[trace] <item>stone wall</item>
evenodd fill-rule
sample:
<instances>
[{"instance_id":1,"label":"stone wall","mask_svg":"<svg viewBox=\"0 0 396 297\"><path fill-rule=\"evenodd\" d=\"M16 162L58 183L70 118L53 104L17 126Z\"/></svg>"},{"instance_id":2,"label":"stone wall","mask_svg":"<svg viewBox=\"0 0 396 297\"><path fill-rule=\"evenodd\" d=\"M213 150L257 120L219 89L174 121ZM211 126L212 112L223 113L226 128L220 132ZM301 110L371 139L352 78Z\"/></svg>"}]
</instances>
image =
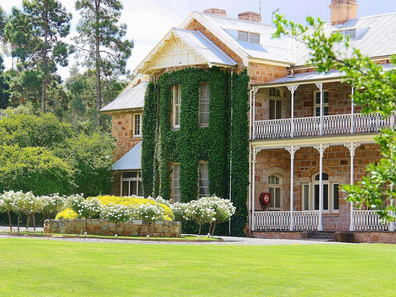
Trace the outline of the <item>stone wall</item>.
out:
<instances>
[{"instance_id":1,"label":"stone wall","mask_svg":"<svg viewBox=\"0 0 396 297\"><path fill-rule=\"evenodd\" d=\"M155 237L181 237L181 222L173 221L157 221L149 226L145 221L139 220L135 220L118 224L118 235L123 236L144 236L149 235ZM86 221L83 219L78 219L74 220L44 220L44 233L78 234L84 234ZM114 236L115 232L115 224L104 220L96 219L88 219L88 234L91 235Z\"/></svg>"},{"instance_id":2,"label":"stone wall","mask_svg":"<svg viewBox=\"0 0 396 297\"><path fill-rule=\"evenodd\" d=\"M353 241L356 243L381 243L396 244L396 232L355 232L357 231L353 232Z\"/></svg>"}]
</instances>

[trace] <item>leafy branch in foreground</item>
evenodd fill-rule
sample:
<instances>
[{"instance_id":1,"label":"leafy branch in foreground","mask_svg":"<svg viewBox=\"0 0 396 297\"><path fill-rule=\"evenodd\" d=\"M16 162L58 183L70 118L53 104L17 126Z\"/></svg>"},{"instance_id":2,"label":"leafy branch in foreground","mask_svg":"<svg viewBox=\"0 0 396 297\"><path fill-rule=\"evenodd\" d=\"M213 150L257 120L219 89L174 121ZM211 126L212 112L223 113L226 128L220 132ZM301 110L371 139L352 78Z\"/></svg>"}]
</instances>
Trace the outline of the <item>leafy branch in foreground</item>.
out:
<instances>
[{"instance_id":1,"label":"leafy branch in foreground","mask_svg":"<svg viewBox=\"0 0 396 297\"><path fill-rule=\"evenodd\" d=\"M391 116L396 108L396 71L392 69L386 69L380 64L375 63L370 57L362 54L360 50L351 47L349 37L343 35L333 27L320 19L316 19L311 16L307 16L308 25L298 24L286 19L281 15L276 15L274 22L276 26L276 30L272 37L277 38L285 35L295 38L297 42L304 43L311 51L308 63L317 68L319 73L326 73L333 69L340 71L344 82L350 84L356 91L351 97L354 103L361 106L363 114L374 113L380 113L383 117ZM394 207L389 202L396 197L396 134L393 129L385 129L374 139L380 146L380 150L383 157L379 162L370 164L366 169L370 174L366 176L356 185L344 185L343 190L348 194L347 201L352 202L357 206L365 205L371 208L378 209L380 217L387 220L395 220L387 211L395 211ZM391 64L396 65L396 58L394 54L390 59Z\"/></svg>"}]
</instances>

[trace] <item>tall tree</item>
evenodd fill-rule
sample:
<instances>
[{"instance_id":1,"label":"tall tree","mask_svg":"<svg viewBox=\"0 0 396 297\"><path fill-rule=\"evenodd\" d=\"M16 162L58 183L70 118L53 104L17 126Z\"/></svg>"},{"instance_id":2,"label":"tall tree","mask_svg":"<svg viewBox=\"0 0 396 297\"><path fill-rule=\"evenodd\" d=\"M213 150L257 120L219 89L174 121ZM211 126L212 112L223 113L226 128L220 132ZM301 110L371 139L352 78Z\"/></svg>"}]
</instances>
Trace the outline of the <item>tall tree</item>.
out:
<instances>
[{"instance_id":1,"label":"tall tree","mask_svg":"<svg viewBox=\"0 0 396 297\"><path fill-rule=\"evenodd\" d=\"M3 59L1 55L0 56L0 109L4 109L8 106L9 102L9 96L7 91L8 89L8 85L6 81L4 72Z\"/></svg>"},{"instance_id":2,"label":"tall tree","mask_svg":"<svg viewBox=\"0 0 396 297\"><path fill-rule=\"evenodd\" d=\"M84 64L89 68L95 68L96 72L96 88L97 110L99 111L102 106L102 79L106 77L114 79L116 76L127 74L126 67L127 60L131 55L131 51L133 47L133 40L123 40L127 32L127 25L118 23L121 15L121 11L123 7L120 1L116 0L78 0L76 3L76 10L80 11L81 17L77 27L78 36L74 39L78 45L79 54L84 57ZM98 125L101 125L101 118L98 114Z\"/></svg>"},{"instance_id":3,"label":"tall tree","mask_svg":"<svg viewBox=\"0 0 396 297\"><path fill-rule=\"evenodd\" d=\"M45 112L46 108L47 94L47 89L50 77L57 73L57 65L64 66L68 65L68 56L70 52L70 47L61 40L70 33L70 22L72 15L66 11L59 1L53 0L23 0L22 5L22 10L13 7L10 17L5 27L5 36L14 46L12 56L20 59L18 65L19 70L29 71L35 71L40 77L42 81L41 92L41 111Z\"/></svg>"}]
</instances>

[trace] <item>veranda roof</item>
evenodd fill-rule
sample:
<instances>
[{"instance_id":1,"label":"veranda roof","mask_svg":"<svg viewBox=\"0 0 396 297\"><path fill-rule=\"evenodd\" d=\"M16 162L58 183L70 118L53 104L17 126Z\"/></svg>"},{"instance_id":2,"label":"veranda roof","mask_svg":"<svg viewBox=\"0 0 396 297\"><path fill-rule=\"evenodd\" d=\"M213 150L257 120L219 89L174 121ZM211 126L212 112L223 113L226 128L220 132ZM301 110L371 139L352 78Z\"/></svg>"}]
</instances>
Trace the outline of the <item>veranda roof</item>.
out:
<instances>
[{"instance_id":1,"label":"veranda roof","mask_svg":"<svg viewBox=\"0 0 396 297\"><path fill-rule=\"evenodd\" d=\"M112 170L115 171L123 171L136 170L141 169L141 142L140 142L136 145L127 153L121 158L112 166Z\"/></svg>"}]
</instances>

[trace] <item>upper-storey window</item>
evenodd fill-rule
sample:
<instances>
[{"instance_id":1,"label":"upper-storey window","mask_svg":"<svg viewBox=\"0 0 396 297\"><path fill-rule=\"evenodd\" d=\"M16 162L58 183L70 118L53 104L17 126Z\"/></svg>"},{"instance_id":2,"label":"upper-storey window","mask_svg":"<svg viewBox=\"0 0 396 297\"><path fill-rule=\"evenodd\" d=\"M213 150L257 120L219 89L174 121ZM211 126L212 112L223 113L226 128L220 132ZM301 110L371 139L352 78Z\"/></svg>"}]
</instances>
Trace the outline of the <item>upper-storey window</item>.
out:
<instances>
[{"instance_id":1,"label":"upper-storey window","mask_svg":"<svg viewBox=\"0 0 396 297\"><path fill-rule=\"evenodd\" d=\"M324 116L328 115L329 99L329 92L327 91L323 91L323 114ZM315 91L314 94L315 99L315 103L314 108L315 116L320 116L320 91Z\"/></svg>"},{"instance_id":2,"label":"upper-storey window","mask_svg":"<svg viewBox=\"0 0 396 297\"><path fill-rule=\"evenodd\" d=\"M271 88L269 91L269 97L270 95L269 102L269 119L281 119L282 117L282 104L283 106L282 98L283 92L279 89L275 88Z\"/></svg>"},{"instance_id":3,"label":"upper-storey window","mask_svg":"<svg viewBox=\"0 0 396 297\"><path fill-rule=\"evenodd\" d=\"M142 114L135 114L134 117L134 137L140 137L142 134L142 123L141 118L142 120Z\"/></svg>"},{"instance_id":4,"label":"upper-storey window","mask_svg":"<svg viewBox=\"0 0 396 297\"><path fill-rule=\"evenodd\" d=\"M243 41L253 43L260 44L260 35L256 33L242 31L238 31L238 39L239 41Z\"/></svg>"},{"instance_id":5,"label":"upper-storey window","mask_svg":"<svg viewBox=\"0 0 396 297\"><path fill-rule=\"evenodd\" d=\"M181 102L181 87L179 84L178 86L174 86L172 89L173 93L173 128L180 128L180 122Z\"/></svg>"},{"instance_id":6,"label":"upper-storey window","mask_svg":"<svg viewBox=\"0 0 396 297\"><path fill-rule=\"evenodd\" d=\"M210 99L209 83L201 83L200 86L199 108L199 123L200 127L208 127L209 125L209 97Z\"/></svg>"}]
</instances>

